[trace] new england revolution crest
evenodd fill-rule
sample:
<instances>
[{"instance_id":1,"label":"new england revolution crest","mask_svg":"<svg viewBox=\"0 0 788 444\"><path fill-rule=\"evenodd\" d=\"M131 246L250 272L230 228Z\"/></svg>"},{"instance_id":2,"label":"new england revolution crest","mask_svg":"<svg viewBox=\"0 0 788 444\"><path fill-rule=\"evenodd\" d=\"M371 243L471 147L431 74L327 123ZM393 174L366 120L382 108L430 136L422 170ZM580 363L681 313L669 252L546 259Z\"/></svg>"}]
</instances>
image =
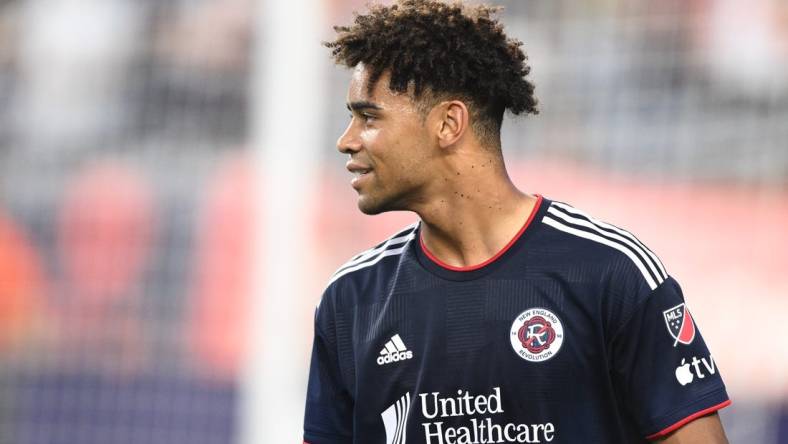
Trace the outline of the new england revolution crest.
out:
<instances>
[{"instance_id":1,"label":"new england revolution crest","mask_svg":"<svg viewBox=\"0 0 788 444\"><path fill-rule=\"evenodd\" d=\"M563 342L564 336L563 326L559 318L551 311L541 308L531 308L521 313L514 321L510 330L510 342L515 352L521 358L531 362L541 362L549 359L557 354Z\"/></svg>"},{"instance_id":2,"label":"new england revolution crest","mask_svg":"<svg viewBox=\"0 0 788 444\"><path fill-rule=\"evenodd\" d=\"M679 343L686 345L691 344L695 337L696 331L692 317L684 302L670 309L663 311L663 316L669 333L674 340L674 348Z\"/></svg>"}]
</instances>

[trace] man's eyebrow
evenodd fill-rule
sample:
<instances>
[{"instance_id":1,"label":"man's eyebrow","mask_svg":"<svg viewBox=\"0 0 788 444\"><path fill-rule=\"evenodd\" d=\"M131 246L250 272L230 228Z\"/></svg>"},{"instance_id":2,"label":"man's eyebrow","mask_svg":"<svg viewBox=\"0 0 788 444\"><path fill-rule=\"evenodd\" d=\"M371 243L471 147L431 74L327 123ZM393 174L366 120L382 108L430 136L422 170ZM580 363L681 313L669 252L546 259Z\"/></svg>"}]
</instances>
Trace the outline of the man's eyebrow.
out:
<instances>
[{"instance_id":1,"label":"man's eyebrow","mask_svg":"<svg viewBox=\"0 0 788 444\"><path fill-rule=\"evenodd\" d=\"M353 111L360 111L368 109L378 110L382 110L382 108L376 104L372 102L368 101L356 101L347 104L348 110Z\"/></svg>"}]
</instances>

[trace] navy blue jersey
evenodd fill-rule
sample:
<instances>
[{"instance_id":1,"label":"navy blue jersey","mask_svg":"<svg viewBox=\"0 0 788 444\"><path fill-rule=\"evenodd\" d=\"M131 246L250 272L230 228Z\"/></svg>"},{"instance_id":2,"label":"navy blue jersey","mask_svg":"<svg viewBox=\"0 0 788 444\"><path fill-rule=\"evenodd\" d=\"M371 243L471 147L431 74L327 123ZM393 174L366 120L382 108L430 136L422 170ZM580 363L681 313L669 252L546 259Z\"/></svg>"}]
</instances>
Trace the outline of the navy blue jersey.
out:
<instances>
[{"instance_id":1,"label":"navy blue jersey","mask_svg":"<svg viewBox=\"0 0 788 444\"><path fill-rule=\"evenodd\" d=\"M568 205L541 198L525 226L497 256L475 267L459 268L440 263L420 242L418 223L354 258L335 273L316 312L314 342L306 405L304 441L311 444L340 443L422 444L491 443L631 443L657 438L730 403L720 373L695 324L676 281L668 275L659 259L629 232L597 220Z\"/></svg>"}]
</instances>

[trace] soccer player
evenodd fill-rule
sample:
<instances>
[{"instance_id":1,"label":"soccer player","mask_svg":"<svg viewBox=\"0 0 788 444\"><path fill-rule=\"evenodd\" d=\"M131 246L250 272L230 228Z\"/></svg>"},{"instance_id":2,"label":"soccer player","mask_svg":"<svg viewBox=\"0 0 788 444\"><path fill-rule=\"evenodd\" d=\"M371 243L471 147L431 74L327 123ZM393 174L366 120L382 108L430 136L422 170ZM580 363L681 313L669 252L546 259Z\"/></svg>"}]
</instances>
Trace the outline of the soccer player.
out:
<instances>
[{"instance_id":1,"label":"soccer player","mask_svg":"<svg viewBox=\"0 0 788 444\"><path fill-rule=\"evenodd\" d=\"M374 6L348 27L337 27L337 39L327 44L337 62L353 69L346 101L352 118L336 145L346 155L360 210L367 214L404 210L417 213L421 220L347 262L333 276L316 311L314 343L306 404L304 441L309 444L612 443L659 441L678 443L723 443L727 441L716 411L730 403L718 369L684 301L681 290L655 254L629 232L599 220L567 204L519 191L508 177L502 155L500 129L504 112L536 114L536 101L521 43L506 36L491 7L449 4L432 0L403 0L388 6Z\"/></svg>"}]
</instances>

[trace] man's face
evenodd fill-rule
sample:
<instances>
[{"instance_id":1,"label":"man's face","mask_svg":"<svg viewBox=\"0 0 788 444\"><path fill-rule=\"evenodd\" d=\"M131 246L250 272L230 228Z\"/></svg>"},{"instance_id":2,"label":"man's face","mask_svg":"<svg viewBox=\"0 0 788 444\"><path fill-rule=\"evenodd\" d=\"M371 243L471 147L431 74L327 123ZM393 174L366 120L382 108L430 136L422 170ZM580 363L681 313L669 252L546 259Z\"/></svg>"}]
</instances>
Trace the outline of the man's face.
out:
<instances>
[{"instance_id":1,"label":"man's face","mask_svg":"<svg viewBox=\"0 0 788 444\"><path fill-rule=\"evenodd\" d=\"M358 205L360 210L367 214L376 214L387 211L412 209L414 204L424 199L431 157L434 153L427 129L416 105L408 94L397 94L388 90L389 75L385 74L378 80L372 93L368 93L369 71L360 63L354 70L347 95L347 104L352 116L347 128L337 141L337 150L350 156L347 167L355 176L350 184L359 194Z\"/></svg>"}]
</instances>

